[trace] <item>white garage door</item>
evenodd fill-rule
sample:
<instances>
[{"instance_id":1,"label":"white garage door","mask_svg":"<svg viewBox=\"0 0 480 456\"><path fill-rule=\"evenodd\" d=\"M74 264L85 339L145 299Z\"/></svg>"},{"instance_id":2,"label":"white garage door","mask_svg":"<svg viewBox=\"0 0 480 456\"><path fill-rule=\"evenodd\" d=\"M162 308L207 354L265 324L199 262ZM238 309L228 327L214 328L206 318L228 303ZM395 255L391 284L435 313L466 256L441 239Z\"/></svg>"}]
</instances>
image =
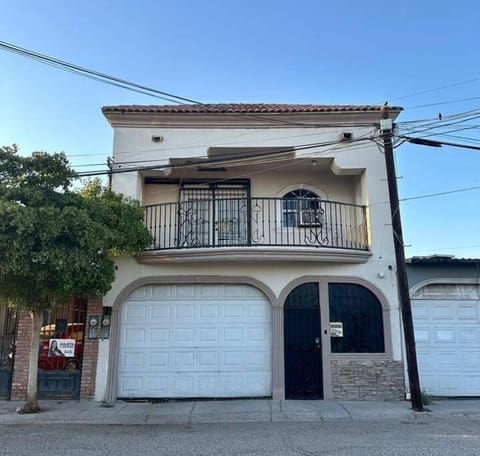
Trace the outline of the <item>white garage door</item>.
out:
<instances>
[{"instance_id":1,"label":"white garage door","mask_svg":"<svg viewBox=\"0 0 480 456\"><path fill-rule=\"evenodd\" d=\"M412 302L420 379L422 389L426 390L429 394L441 396L480 396L480 297L478 293L478 287L474 285L436 285L423 286L413 297Z\"/></svg>"},{"instance_id":2,"label":"white garage door","mask_svg":"<svg viewBox=\"0 0 480 456\"><path fill-rule=\"evenodd\" d=\"M271 320L271 305L263 294L253 287L246 285L234 285L199 284L195 285L155 285L143 287L135 291L122 306L120 336L118 384L118 398L238 397L271 396L271 356L272 351Z\"/></svg>"}]
</instances>

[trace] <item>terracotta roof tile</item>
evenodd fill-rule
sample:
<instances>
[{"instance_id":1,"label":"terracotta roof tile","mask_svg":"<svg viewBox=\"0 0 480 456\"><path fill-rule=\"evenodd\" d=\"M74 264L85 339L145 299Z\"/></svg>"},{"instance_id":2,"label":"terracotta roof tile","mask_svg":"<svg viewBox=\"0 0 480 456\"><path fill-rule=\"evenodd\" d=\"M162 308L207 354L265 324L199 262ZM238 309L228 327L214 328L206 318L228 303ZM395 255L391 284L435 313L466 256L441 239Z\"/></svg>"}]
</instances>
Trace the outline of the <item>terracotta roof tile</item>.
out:
<instances>
[{"instance_id":1,"label":"terracotta roof tile","mask_svg":"<svg viewBox=\"0 0 480 456\"><path fill-rule=\"evenodd\" d=\"M343 112L363 112L380 111L383 106L373 105L325 105L303 104L245 104L229 103L227 104L202 104L180 105L130 105L104 106L101 110L105 113L110 112L141 113L243 113L304 113ZM390 106L389 108L396 111L402 110L402 108L397 106Z\"/></svg>"}]
</instances>

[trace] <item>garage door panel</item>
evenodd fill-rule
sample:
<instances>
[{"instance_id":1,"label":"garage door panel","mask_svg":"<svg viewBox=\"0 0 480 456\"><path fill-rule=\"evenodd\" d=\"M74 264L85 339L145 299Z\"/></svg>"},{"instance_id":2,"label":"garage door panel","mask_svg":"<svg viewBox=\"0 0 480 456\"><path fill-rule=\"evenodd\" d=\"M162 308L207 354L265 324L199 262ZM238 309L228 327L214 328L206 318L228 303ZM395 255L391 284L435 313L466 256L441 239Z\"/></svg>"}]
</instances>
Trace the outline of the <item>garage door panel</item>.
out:
<instances>
[{"instance_id":1,"label":"garage door panel","mask_svg":"<svg viewBox=\"0 0 480 456\"><path fill-rule=\"evenodd\" d=\"M174 296L178 298L194 298L195 296L195 288L197 288L193 285L174 285L173 288L174 292L173 296Z\"/></svg>"},{"instance_id":2,"label":"garage door panel","mask_svg":"<svg viewBox=\"0 0 480 456\"><path fill-rule=\"evenodd\" d=\"M158 397L165 396L168 392L170 383L171 383L169 375L157 375L153 376L145 376L145 386L146 384L145 391L149 394L145 394L144 397L150 397L151 394Z\"/></svg>"},{"instance_id":3,"label":"garage door panel","mask_svg":"<svg viewBox=\"0 0 480 456\"><path fill-rule=\"evenodd\" d=\"M129 353L124 353L120 360L120 369L127 370L132 368L137 369L141 369L145 367L145 362L144 353L140 352L127 352Z\"/></svg>"},{"instance_id":4,"label":"garage door panel","mask_svg":"<svg viewBox=\"0 0 480 456\"><path fill-rule=\"evenodd\" d=\"M178 303L175 307L175 318L181 320L194 318L195 314L195 305L192 303Z\"/></svg>"},{"instance_id":5,"label":"garage door panel","mask_svg":"<svg viewBox=\"0 0 480 456\"><path fill-rule=\"evenodd\" d=\"M150 337L149 341L152 346L164 345L168 345L171 337L170 333L171 333L170 329L168 328L163 328L159 327L161 328L151 328L150 331Z\"/></svg>"},{"instance_id":6,"label":"garage door panel","mask_svg":"<svg viewBox=\"0 0 480 456\"><path fill-rule=\"evenodd\" d=\"M206 303L199 306L199 313L200 322L202 319L213 320L217 320L219 316L219 306L216 304L212 304Z\"/></svg>"},{"instance_id":7,"label":"garage door panel","mask_svg":"<svg viewBox=\"0 0 480 456\"><path fill-rule=\"evenodd\" d=\"M480 346L480 328L476 328L472 327L470 328L466 327L468 328L459 328L458 333L459 331L459 342L466 343L477 344L477 346Z\"/></svg>"},{"instance_id":8,"label":"garage door panel","mask_svg":"<svg viewBox=\"0 0 480 456\"><path fill-rule=\"evenodd\" d=\"M266 298L257 290L251 287L231 285L221 286L211 284L190 286L183 290L181 285L145 287L147 291L136 295L146 296L144 301L128 299L123 305L120 342L119 397L222 397L267 396L271 394L271 307ZM127 318L130 314L139 315L132 319ZM139 348L143 350L144 357L139 356ZM186 296L195 297L189 301ZM142 311L146 318L141 319ZM127 358L132 362L126 363Z\"/></svg>"},{"instance_id":9,"label":"garage door panel","mask_svg":"<svg viewBox=\"0 0 480 456\"><path fill-rule=\"evenodd\" d=\"M454 314L455 309L453 303L445 303L441 301L435 302L432 306L432 312L431 312L433 320L450 320Z\"/></svg>"},{"instance_id":10,"label":"garage door panel","mask_svg":"<svg viewBox=\"0 0 480 456\"><path fill-rule=\"evenodd\" d=\"M231 328L223 328L223 341L224 345L231 346L242 345L244 341L244 327L235 327Z\"/></svg>"},{"instance_id":11,"label":"garage door panel","mask_svg":"<svg viewBox=\"0 0 480 456\"><path fill-rule=\"evenodd\" d=\"M480 375L466 375L464 378L464 389L468 395L476 396L480 396Z\"/></svg>"},{"instance_id":12,"label":"garage door panel","mask_svg":"<svg viewBox=\"0 0 480 456\"><path fill-rule=\"evenodd\" d=\"M174 340L175 346L190 346L194 345L195 341L195 332L194 328L174 328Z\"/></svg>"},{"instance_id":13,"label":"garage door panel","mask_svg":"<svg viewBox=\"0 0 480 456\"><path fill-rule=\"evenodd\" d=\"M436 378L437 383L436 387L441 394L446 395L454 396L458 394L461 389L461 383L459 383L457 375L453 374L445 374Z\"/></svg>"},{"instance_id":14,"label":"garage door panel","mask_svg":"<svg viewBox=\"0 0 480 456\"><path fill-rule=\"evenodd\" d=\"M266 342L267 339L270 338L270 333L265 332L264 328L260 327L250 327L246 329L246 335L247 339L246 341L247 345L257 345L258 342Z\"/></svg>"},{"instance_id":15,"label":"garage door panel","mask_svg":"<svg viewBox=\"0 0 480 456\"><path fill-rule=\"evenodd\" d=\"M173 358L174 362L173 369L176 371L188 371L186 372L192 371L195 367L195 355L193 350L188 350L184 351L176 351Z\"/></svg>"},{"instance_id":16,"label":"garage door panel","mask_svg":"<svg viewBox=\"0 0 480 456\"><path fill-rule=\"evenodd\" d=\"M142 302L132 302L125 308L125 317L130 320L139 320L144 321L147 316L147 307L146 303Z\"/></svg>"},{"instance_id":17,"label":"garage door panel","mask_svg":"<svg viewBox=\"0 0 480 456\"><path fill-rule=\"evenodd\" d=\"M212 370L218 370L220 367L220 353L215 350L203 350L198 352L197 356L198 362L198 369L201 370L211 371Z\"/></svg>"},{"instance_id":18,"label":"garage door panel","mask_svg":"<svg viewBox=\"0 0 480 456\"><path fill-rule=\"evenodd\" d=\"M477 368L480 364L480 350L475 350L477 351L465 351L462 353L461 360L462 365L464 369L464 370L469 371L469 370ZM480 372L478 375L480 376ZM479 384L480 386L480 381Z\"/></svg>"},{"instance_id":19,"label":"garage door panel","mask_svg":"<svg viewBox=\"0 0 480 456\"><path fill-rule=\"evenodd\" d=\"M433 331L434 338L434 342L447 343L454 343L456 339L455 335L455 331L454 328L444 327L436 327Z\"/></svg>"},{"instance_id":20,"label":"garage door panel","mask_svg":"<svg viewBox=\"0 0 480 456\"><path fill-rule=\"evenodd\" d=\"M246 315L248 319L248 321L266 321L264 320L268 318L267 314L269 310L270 309L260 303L252 303L246 305Z\"/></svg>"},{"instance_id":21,"label":"garage door panel","mask_svg":"<svg viewBox=\"0 0 480 456\"><path fill-rule=\"evenodd\" d=\"M479 319L478 311L479 312L478 306L479 308L478 303L474 301L469 302L463 302L457 305L456 310L457 318L470 320L471 319Z\"/></svg>"},{"instance_id":22,"label":"garage door panel","mask_svg":"<svg viewBox=\"0 0 480 456\"><path fill-rule=\"evenodd\" d=\"M200 298L218 298L220 295L221 291L221 287L213 285L203 285L205 286L197 287L196 290L196 296Z\"/></svg>"},{"instance_id":23,"label":"garage door panel","mask_svg":"<svg viewBox=\"0 0 480 456\"><path fill-rule=\"evenodd\" d=\"M415 328L415 340L418 342L430 343L431 339L430 329L422 326L422 327L419 326Z\"/></svg>"},{"instance_id":24,"label":"garage door panel","mask_svg":"<svg viewBox=\"0 0 480 456\"><path fill-rule=\"evenodd\" d=\"M241 285L226 285L224 286L223 287L223 293L224 297L229 298L241 298L245 297L245 287Z\"/></svg>"},{"instance_id":25,"label":"garage door panel","mask_svg":"<svg viewBox=\"0 0 480 456\"><path fill-rule=\"evenodd\" d=\"M435 366L441 369L459 369L459 358L457 352L454 350L448 351L440 351L434 354Z\"/></svg>"},{"instance_id":26,"label":"garage door panel","mask_svg":"<svg viewBox=\"0 0 480 456\"><path fill-rule=\"evenodd\" d=\"M120 381L120 389L129 395L135 396L139 396L144 390L144 386L143 382L144 380L143 376L123 376Z\"/></svg>"},{"instance_id":27,"label":"garage door panel","mask_svg":"<svg viewBox=\"0 0 480 456\"><path fill-rule=\"evenodd\" d=\"M268 364L269 358L269 353L266 352L256 351L245 352L245 364L247 368L255 368L259 370L263 370Z\"/></svg>"},{"instance_id":28,"label":"garage door panel","mask_svg":"<svg viewBox=\"0 0 480 456\"><path fill-rule=\"evenodd\" d=\"M244 316L244 307L243 303L239 303L235 302L223 307L223 315L225 319L230 319L228 320L232 322L237 321L242 321Z\"/></svg>"},{"instance_id":29,"label":"garage door panel","mask_svg":"<svg viewBox=\"0 0 480 456\"><path fill-rule=\"evenodd\" d=\"M436 295L436 299L413 299L412 303L421 387L432 395L447 396L457 396L480 395L480 301L470 299L451 299L452 296L459 296L457 286L443 285L437 288L443 292ZM427 291L418 291L415 296L422 297L430 297L432 290L427 287Z\"/></svg>"},{"instance_id":30,"label":"garage door panel","mask_svg":"<svg viewBox=\"0 0 480 456\"><path fill-rule=\"evenodd\" d=\"M415 301L415 317L417 322L421 324L422 320L428 320L429 318L429 311L428 313L429 306L429 301L423 301L417 300L419 301Z\"/></svg>"},{"instance_id":31,"label":"garage door panel","mask_svg":"<svg viewBox=\"0 0 480 456\"><path fill-rule=\"evenodd\" d=\"M147 369L154 368L161 368L167 371L170 367L170 353L165 351L163 352L151 352L149 355L149 364L147 368Z\"/></svg>"},{"instance_id":32,"label":"garage door panel","mask_svg":"<svg viewBox=\"0 0 480 456\"><path fill-rule=\"evenodd\" d=\"M170 306L163 305L160 303L149 303L148 305L150 309L150 310L149 314L151 319L162 322L167 321L171 318L171 311Z\"/></svg>"},{"instance_id":33,"label":"garage door panel","mask_svg":"<svg viewBox=\"0 0 480 456\"><path fill-rule=\"evenodd\" d=\"M198 342L200 346L217 346L219 342L220 338L220 334L219 328L213 327L211 328L199 328L198 331L199 335Z\"/></svg>"},{"instance_id":34,"label":"garage door panel","mask_svg":"<svg viewBox=\"0 0 480 456\"><path fill-rule=\"evenodd\" d=\"M125 344L143 344L146 342L147 338L146 334L146 330L142 328L128 328L124 333L124 340Z\"/></svg>"}]
</instances>

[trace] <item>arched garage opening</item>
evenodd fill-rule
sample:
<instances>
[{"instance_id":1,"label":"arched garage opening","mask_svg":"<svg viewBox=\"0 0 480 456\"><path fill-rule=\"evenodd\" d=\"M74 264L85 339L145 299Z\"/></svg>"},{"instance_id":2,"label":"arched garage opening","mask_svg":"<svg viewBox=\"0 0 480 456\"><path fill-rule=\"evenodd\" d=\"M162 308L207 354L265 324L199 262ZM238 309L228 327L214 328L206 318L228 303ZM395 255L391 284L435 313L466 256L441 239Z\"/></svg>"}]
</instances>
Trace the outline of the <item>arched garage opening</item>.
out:
<instances>
[{"instance_id":1,"label":"arched garage opening","mask_svg":"<svg viewBox=\"0 0 480 456\"><path fill-rule=\"evenodd\" d=\"M117 377L117 398L210 398L243 397L270 397L272 392L272 309L269 299L258 289L251 285L234 283L161 283L141 286L127 296L119 311Z\"/></svg>"}]
</instances>

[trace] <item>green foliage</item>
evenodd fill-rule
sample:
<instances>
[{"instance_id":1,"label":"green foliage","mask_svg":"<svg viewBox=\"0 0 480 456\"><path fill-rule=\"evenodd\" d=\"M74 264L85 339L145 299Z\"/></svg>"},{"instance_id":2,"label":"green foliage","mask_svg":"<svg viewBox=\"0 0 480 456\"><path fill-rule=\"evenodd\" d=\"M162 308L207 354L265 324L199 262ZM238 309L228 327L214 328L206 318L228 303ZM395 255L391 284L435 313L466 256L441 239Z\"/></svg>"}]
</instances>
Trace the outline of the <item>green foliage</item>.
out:
<instances>
[{"instance_id":1,"label":"green foliage","mask_svg":"<svg viewBox=\"0 0 480 456\"><path fill-rule=\"evenodd\" d=\"M429 393L425 390L422 390L421 396L423 405L428 405L432 403L432 398Z\"/></svg>"},{"instance_id":2,"label":"green foliage","mask_svg":"<svg viewBox=\"0 0 480 456\"><path fill-rule=\"evenodd\" d=\"M95 296L105 294L110 288L115 274L114 256L125 253L132 254L138 253L150 243L151 239L143 223L143 211L137 202L129 200L102 187L99 181L88 182L80 192L71 191L70 186L75 175L63 154L34 153L29 157L19 157L16 146L0 147L0 297L34 312L65 302L73 295Z\"/></svg>"}]
</instances>

